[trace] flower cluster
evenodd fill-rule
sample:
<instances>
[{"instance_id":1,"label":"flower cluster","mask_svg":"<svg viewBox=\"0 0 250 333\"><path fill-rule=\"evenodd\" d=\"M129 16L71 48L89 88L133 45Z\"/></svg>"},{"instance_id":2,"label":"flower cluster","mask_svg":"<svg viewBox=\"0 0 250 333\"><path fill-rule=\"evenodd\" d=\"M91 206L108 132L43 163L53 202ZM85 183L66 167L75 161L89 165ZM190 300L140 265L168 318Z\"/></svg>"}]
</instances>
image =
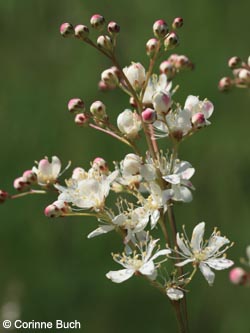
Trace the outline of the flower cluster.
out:
<instances>
[{"instance_id":1,"label":"flower cluster","mask_svg":"<svg viewBox=\"0 0 250 333\"><path fill-rule=\"evenodd\" d=\"M45 208L44 212L47 217L80 216L92 216L97 218L98 226L88 235L88 239L111 232L116 232L122 237L122 243L125 248L122 254L113 254L114 260L125 268L117 271L109 271L106 275L112 282L121 283L133 276L143 276L172 301L176 309L181 306L184 314L186 303L179 303L186 295L186 287L192 280L198 267L210 286L214 281L214 270L226 269L234 263L224 257L224 253L230 247L228 238L221 236L215 229L208 241L203 241L205 222L200 223L195 227L190 242L185 232L179 235L174 217L174 208L177 203L188 203L192 201L194 186L191 181L196 169L187 161L179 158L179 147L182 141L210 125L210 118L214 109L212 102L207 99L201 99L193 94L188 94L183 107L175 98L177 87L173 87L173 81L182 70L195 67L187 56L175 54L168 55L161 63L157 71L155 67L157 60L167 52L176 48L180 42L176 31L183 25L183 20L178 17L173 20L171 27L163 20L157 20L153 25L153 37L146 42L146 52L149 58L149 68L137 61L122 67L116 57L116 50L120 27L116 22L112 21L107 24L103 16L98 14L91 17L90 26L99 33L106 29L106 33L99 35L95 41L92 37L90 29L87 25L79 24L74 27L69 23L62 24L59 31L63 37L73 37L93 47L111 61L111 67L103 70L99 84L101 90L121 89L127 95L127 104L117 115L115 124L110 121L110 109L101 101L94 101L89 106L79 97L72 98L68 103L68 111L74 116L75 124L103 132L129 147L132 151L126 154L122 160L114 162L114 167L110 168L105 159L98 157L91 162L88 170L80 166L74 169L70 178L63 183L60 179L61 171L61 161L54 155L51 162L46 158L39 161L36 165L14 181L14 187L22 193L10 195L4 191L0 191L0 202L4 202L8 197L13 199L27 194L44 193L51 191L57 194L56 200ZM159 139L168 140L171 149L164 151L158 148ZM147 152L142 152L137 143L144 138L147 144ZM110 205L109 195L113 192L117 197L115 208ZM183 266L189 263L193 265L193 272L183 273ZM161 231L161 237L155 235L157 229Z\"/></svg>"},{"instance_id":2,"label":"flower cluster","mask_svg":"<svg viewBox=\"0 0 250 333\"><path fill-rule=\"evenodd\" d=\"M218 86L219 90L223 91L227 91L231 89L232 87L245 88L249 88L250 86L250 56L249 56L247 61L242 61L238 56L234 56L229 59L228 63L228 67L232 70L233 76L233 78L227 77L223 77L219 82Z\"/></svg>"}]
</instances>

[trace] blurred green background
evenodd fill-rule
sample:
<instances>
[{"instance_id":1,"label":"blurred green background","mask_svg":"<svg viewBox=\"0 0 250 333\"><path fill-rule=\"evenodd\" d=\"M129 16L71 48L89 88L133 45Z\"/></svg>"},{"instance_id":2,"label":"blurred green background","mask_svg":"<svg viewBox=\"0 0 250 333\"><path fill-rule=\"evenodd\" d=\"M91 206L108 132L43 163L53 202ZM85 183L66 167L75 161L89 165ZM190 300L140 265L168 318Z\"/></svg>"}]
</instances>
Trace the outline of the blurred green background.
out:
<instances>
[{"instance_id":1,"label":"blurred green background","mask_svg":"<svg viewBox=\"0 0 250 333\"><path fill-rule=\"evenodd\" d=\"M121 159L129 150L103 134L76 127L66 108L67 101L73 97L81 96L88 105L95 100L102 98L113 118L127 106L127 98L117 91L106 94L96 91L101 71L110 66L109 62L86 45L73 39L62 39L58 31L60 23L65 22L88 24L90 15L101 12L108 20L116 20L121 26L119 45L120 62L124 66L132 61L141 61L146 67L148 60L144 52L146 42L152 35L151 26L156 19L163 18L170 24L174 17L183 16L185 24L180 33L181 45L175 52L188 55L196 65L195 72L181 74L175 82L181 85L176 97L182 104L188 94L199 95L202 99L206 97L215 103L215 110L211 127L201 132L183 144L180 158L190 161L197 170L193 179L196 189L193 202L188 205L180 205L176 213L179 226L185 223L190 232L195 224L203 220L207 222L208 236L215 225L236 244L228 255L238 263L239 257L244 255L246 245L250 243L250 181L249 108L250 98L249 91L238 89L227 95L217 92L217 83L220 77L231 74L226 64L229 56L238 55L245 59L249 54L249 21L250 3L246 0L231 1L201 0L108 1L86 0L62 1L40 0L7 0L0 2L1 65L0 116L1 143L0 148L0 187L10 191L14 179L44 156L58 155L66 166L68 159L76 166L87 168L95 156L102 156L110 162ZM174 315L166 299L139 279L134 278L121 285L114 284L105 278L105 273L111 269L119 268L112 260L110 252L121 250L119 239L113 234L87 241L86 236L96 225L95 220L78 218L49 220L43 214L43 209L54 200L53 195L28 197L1 205L0 242L0 299L1 315L6 316L6 304L11 302L19 306L21 320L52 321L56 319L77 320L82 323L82 332L104 333L143 332L177 332ZM250 302L250 290L232 286L228 280L228 271L217 272L214 288L209 288L205 280L198 274L196 280L191 284L188 299L191 332L245 333L250 332L249 308Z\"/></svg>"}]
</instances>

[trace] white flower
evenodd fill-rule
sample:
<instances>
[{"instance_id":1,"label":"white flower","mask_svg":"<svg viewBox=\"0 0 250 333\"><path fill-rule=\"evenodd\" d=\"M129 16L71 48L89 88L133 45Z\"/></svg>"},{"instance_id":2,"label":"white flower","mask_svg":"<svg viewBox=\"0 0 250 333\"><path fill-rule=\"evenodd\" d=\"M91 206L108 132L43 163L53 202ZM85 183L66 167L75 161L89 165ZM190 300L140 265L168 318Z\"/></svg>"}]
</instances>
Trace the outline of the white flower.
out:
<instances>
[{"instance_id":1,"label":"white flower","mask_svg":"<svg viewBox=\"0 0 250 333\"><path fill-rule=\"evenodd\" d=\"M140 63L136 63L132 62L132 63L129 67L125 67L123 70L124 75L125 74L133 88L136 90L138 90L142 88L144 83L145 83L146 78L146 74L145 69Z\"/></svg>"},{"instance_id":2,"label":"white flower","mask_svg":"<svg viewBox=\"0 0 250 333\"><path fill-rule=\"evenodd\" d=\"M176 288L170 287L166 289L166 293L168 297L172 300L177 301L183 298L184 296L184 294L182 290Z\"/></svg>"},{"instance_id":3,"label":"white flower","mask_svg":"<svg viewBox=\"0 0 250 333\"><path fill-rule=\"evenodd\" d=\"M210 125L210 123L207 119L212 115L214 108L213 104L208 100L206 98L204 101L200 101L198 97L191 95L189 95L186 100L185 103L184 108L185 110L189 110L191 113L191 117L198 113L200 113L204 115L205 121L205 125Z\"/></svg>"},{"instance_id":4,"label":"white flower","mask_svg":"<svg viewBox=\"0 0 250 333\"><path fill-rule=\"evenodd\" d=\"M168 249L165 249L156 251L154 255L152 255L154 249L159 239L155 240L151 239L145 241L144 244L138 245L137 246L139 253L134 252L133 254L129 255L125 253L121 254L114 254L113 259L124 267L125 269L120 270L116 271L111 271L106 274L106 277L110 279L116 283L120 283L125 281L131 277L136 273L139 273L146 276L151 279L155 280L157 276L157 269L161 263L154 263L154 260L160 256L166 256L172 252Z\"/></svg>"},{"instance_id":5,"label":"white flower","mask_svg":"<svg viewBox=\"0 0 250 333\"><path fill-rule=\"evenodd\" d=\"M169 93L171 89L172 85L172 83L167 81L167 76L164 74L159 75L159 79L157 76L158 75L153 74L150 78L144 94L143 101L144 104L153 104L153 97L155 93L160 92Z\"/></svg>"},{"instance_id":6,"label":"white flower","mask_svg":"<svg viewBox=\"0 0 250 333\"><path fill-rule=\"evenodd\" d=\"M190 180L190 179L193 175L195 171L195 170L191 165L189 162L176 160L173 172L174 173L169 175L163 176L164 180L172 184L172 188L174 192L172 199L176 201L190 202L192 199L192 194L190 190L188 189L190 188L194 190L194 188Z\"/></svg>"},{"instance_id":7,"label":"white flower","mask_svg":"<svg viewBox=\"0 0 250 333\"><path fill-rule=\"evenodd\" d=\"M37 178L38 184L42 185L46 185L55 183L60 174L61 168L61 163L58 157L53 155L51 163L49 162L47 157L46 157L38 162L38 167L33 166L32 170L37 176Z\"/></svg>"},{"instance_id":8,"label":"white flower","mask_svg":"<svg viewBox=\"0 0 250 333\"><path fill-rule=\"evenodd\" d=\"M222 237L218 231L214 230L208 241L204 242L203 238L205 229L205 223L201 221L194 229L192 235L191 241L188 240L186 234L181 236L177 232L177 242L180 252L178 252L185 260L176 264L176 266L183 266L189 263L193 263L194 266L198 266L201 272L209 284L212 285L214 281L215 275L211 268L217 270L222 270L228 268L233 265L233 261L226 259L223 253L231 246L229 245L221 249L221 248L230 242L226 237Z\"/></svg>"},{"instance_id":9,"label":"white flower","mask_svg":"<svg viewBox=\"0 0 250 333\"><path fill-rule=\"evenodd\" d=\"M141 121L137 113L132 111L128 109L127 109L120 113L117 119L117 125L120 131L124 134L130 139L134 139L138 134L141 128Z\"/></svg>"}]
</instances>

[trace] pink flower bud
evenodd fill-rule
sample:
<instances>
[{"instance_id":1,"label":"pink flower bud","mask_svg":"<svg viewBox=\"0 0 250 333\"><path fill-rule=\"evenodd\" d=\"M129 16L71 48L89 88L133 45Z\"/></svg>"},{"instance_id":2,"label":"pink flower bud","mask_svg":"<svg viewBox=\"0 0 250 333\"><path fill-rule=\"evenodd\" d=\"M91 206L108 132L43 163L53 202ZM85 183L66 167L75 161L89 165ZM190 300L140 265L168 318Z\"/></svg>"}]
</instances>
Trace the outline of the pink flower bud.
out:
<instances>
[{"instance_id":1,"label":"pink flower bud","mask_svg":"<svg viewBox=\"0 0 250 333\"><path fill-rule=\"evenodd\" d=\"M0 203L4 203L6 199L7 199L9 195L6 191L0 190Z\"/></svg>"},{"instance_id":2,"label":"pink flower bud","mask_svg":"<svg viewBox=\"0 0 250 333\"><path fill-rule=\"evenodd\" d=\"M156 93L155 93L153 97L153 105L156 112L160 114L163 113L167 113L169 110L172 103L171 97L170 93L161 91Z\"/></svg>"},{"instance_id":3,"label":"pink flower bud","mask_svg":"<svg viewBox=\"0 0 250 333\"><path fill-rule=\"evenodd\" d=\"M172 28L175 29L181 28L183 25L183 18L179 17L178 17L174 19L172 24Z\"/></svg>"},{"instance_id":4,"label":"pink flower bud","mask_svg":"<svg viewBox=\"0 0 250 333\"><path fill-rule=\"evenodd\" d=\"M98 84L98 87L100 91L108 91L112 90L116 88L116 85L111 84L103 81L101 79Z\"/></svg>"},{"instance_id":5,"label":"pink flower bud","mask_svg":"<svg viewBox=\"0 0 250 333\"><path fill-rule=\"evenodd\" d=\"M98 14L96 14L92 16L90 20L90 23L93 28L99 31L102 31L104 27L105 23L105 18L102 16Z\"/></svg>"},{"instance_id":6,"label":"pink flower bud","mask_svg":"<svg viewBox=\"0 0 250 333\"><path fill-rule=\"evenodd\" d=\"M174 32L170 32L172 33L169 33L167 37L164 40L165 51L166 50L168 50L176 48L179 44L179 39L178 35Z\"/></svg>"},{"instance_id":7,"label":"pink flower bud","mask_svg":"<svg viewBox=\"0 0 250 333\"><path fill-rule=\"evenodd\" d=\"M23 177L19 177L15 179L13 185L15 189L19 191L23 191L23 190L27 189L28 185Z\"/></svg>"},{"instance_id":8,"label":"pink flower bud","mask_svg":"<svg viewBox=\"0 0 250 333\"><path fill-rule=\"evenodd\" d=\"M98 37L97 42L98 47L102 48L106 50L111 51L113 48L112 42L110 37L106 35L102 35Z\"/></svg>"},{"instance_id":9,"label":"pink flower bud","mask_svg":"<svg viewBox=\"0 0 250 333\"><path fill-rule=\"evenodd\" d=\"M113 35L111 34L116 34L120 32L120 27L116 22L113 21L109 22L109 23L107 28L110 34Z\"/></svg>"},{"instance_id":10,"label":"pink flower bud","mask_svg":"<svg viewBox=\"0 0 250 333\"><path fill-rule=\"evenodd\" d=\"M153 31L154 35L158 38L162 38L165 37L165 36L168 32L169 31L167 23L163 20L157 20L153 25Z\"/></svg>"},{"instance_id":11,"label":"pink flower bud","mask_svg":"<svg viewBox=\"0 0 250 333\"><path fill-rule=\"evenodd\" d=\"M179 55L176 59L175 64L176 68L181 69L181 70L184 69L193 69L194 65L191 62L187 56L183 55Z\"/></svg>"},{"instance_id":12,"label":"pink flower bud","mask_svg":"<svg viewBox=\"0 0 250 333\"><path fill-rule=\"evenodd\" d=\"M45 216L52 218L61 216L62 215L71 211L71 210L67 203L66 203L61 200L58 200L53 203L45 208L44 212Z\"/></svg>"},{"instance_id":13,"label":"pink flower bud","mask_svg":"<svg viewBox=\"0 0 250 333\"><path fill-rule=\"evenodd\" d=\"M232 283L238 285L244 285L246 283L247 277L247 272L243 269L239 267L236 267L231 270L229 274L229 278Z\"/></svg>"},{"instance_id":14,"label":"pink flower bud","mask_svg":"<svg viewBox=\"0 0 250 333\"><path fill-rule=\"evenodd\" d=\"M64 37L70 37L74 36L74 32L75 33L73 25L72 25L69 23L63 23L60 27L60 34Z\"/></svg>"},{"instance_id":15,"label":"pink flower bud","mask_svg":"<svg viewBox=\"0 0 250 333\"><path fill-rule=\"evenodd\" d=\"M84 102L79 98L75 98L71 99L68 103L68 109L71 113L80 112L78 111L83 111L85 107Z\"/></svg>"},{"instance_id":16,"label":"pink flower bud","mask_svg":"<svg viewBox=\"0 0 250 333\"><path fill-rule=\"evenodd\" d=\"M31 184L33 184L37 182L37 177L36 173L31 170L27 170L24 172L22 177L25 182L30 185Z\"/></svg>"},{"instance_id":17,"label":"pink flower bud","mask_svg":"<svg viewBox=\"0 0 250 333\"><path fill-rule=\"evenodd\" d=\"M108 173L109 170L107 162L102 158L100 157L98 157L94 159L93 164L94 165L92 165L95 170L100 171L100 172L106 174L104 173Z\"/></svg>"},{"instance_id":18,"label":"pink flower bud","mask_svg":"<svg viewBox=\"0 0 250 333\"><path fill-rule=\"evenodd\" d=\"M88 37L89 33L89 28L87 26L79 24L80 25L75 26L75 30L74 28L75 33L75 37L80 38L78 39L84 40Z\"/></svg>"},{"instance_id":19,"label":"pink flower bud","mask_svg":"<svg viewBox=\"0 0 250 333\"><path fill-rule=\"evenodd\" d=\"M233 56L235 57L231 57L228 61L228 66L233 69L234 69L240 66L241 62L241 59L237 56Z\"/></svg>"},{"instance_id":20,"label":"pink flower bud","mask_svg":"<svg viewBox=\"0 0 250 333\"><path fill-rule=\"evenodd\" d=\"M74 120L76 124L80 126L87 125L89 120L89 118L86 114L82 113L80 113L76 115Z\"/></svg>"},{"instance_id":21,"label":"pink flower bud","mask_svg":"<svg viewBox=\"0 0 250 333\"><path fill-rule=\"evenodd\" d=\"M163 74L167 75L168 79L172 79L175 76L176 72L175 68L172 63L168 60L163 61L160 65L160 69L159 67L161 73L165 73Z\"/></svg>"},{"instance_id":22,"label":"pink flower bud","mask_svg":"<svg viewBox=\"0 0 250 333\"><path fill-rule=\"evenodd\" d=\"M175 64L178 59L179 55L177 54L171 54L168 59L168 61L174 65L175 65Z\"/></svg>"},{"instance_id":23,"label":"pink flower bud","mask_svg":"<svg viewBox=\"0 0 250 333\"><path fill-rule=\"evenodd\" d=\"M145 123L147 123L151 124L156 120L157 116L155 110L150 108L145 109L142 113L142 118Z\"/></svg>"},{"instance_id":24,"label":"pink flower bud","mask_svg":"<svg viewBox=\"0 0 250 333\"><path fill-rule=\"evenodd\" d=\"M148 56L153 56L157 47L158 43L158 40L155 38L151 38L151 40L150 38L146 44L146 52Z\"/></svg>"},{"instance_id":25,"label":"pink flower bud","mask_svg":"<svg viewBox=\"0 0 250 333\"><path fill-rule=\"evenodd\" d=\"M198 128L203 127L205 124L206 126L206 120L204 114L200 112L195 113L192 117L192 121L191 119L193 125Z\"/></svg>"},{"instance_id":26,"label":"pink flower bud","mask_svg":"<svg viewBox=\"0 0 250 333\"><path fill-rule=\"evenodd\" d=\"M130 97L129 102L132 107L137 108L137 106L138 106L136 101L134 97Z\"/></svg>"},{"instance_id":27,"label":"pink flower bud","mask_svg":"<svg viewBox=\"0 0 250 333\"><path fill-rule=\"evenodd\" d=\"M232 82L230 78L228 77L224 77L219 81L218 88L221 91L228 91L232 86Z\"/></svg>"},{"instance_id":28,"label":"pink flower bud","mask_svg":"<svg viewBox=\"0 0 250 333\"><path fill-rule=\"evenodd\" d=\"M245 68L241 69L238 75L239 79L241 79L243 83L247 83L246 84L250 83L250 70L244 69Z\"/></svg>"}]
</instances>

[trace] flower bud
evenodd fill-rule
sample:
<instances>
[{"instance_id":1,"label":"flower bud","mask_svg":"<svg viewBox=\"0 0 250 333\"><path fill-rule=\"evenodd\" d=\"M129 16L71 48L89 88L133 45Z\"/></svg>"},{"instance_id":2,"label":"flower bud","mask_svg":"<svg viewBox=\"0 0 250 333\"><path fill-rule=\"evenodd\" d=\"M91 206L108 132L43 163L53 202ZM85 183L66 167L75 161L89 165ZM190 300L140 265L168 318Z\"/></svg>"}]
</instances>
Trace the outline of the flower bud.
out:
<instances>
[{"instance_id":1,"label":"flower bud","mask_svg":"<svg viewBox=\"0 0 250 333\"><path fill-rule=\"evenodd\" d=\"M174 19L172 24L172 28L174 29L178 29L182 27L183 25L183 18L179 17L178 17Z\"/></svg>"},{"instance_id":2,"label":"flower bud","mask_svg":"<svg viewBox=\"0 0 250 333\"><path fill-rule=\"evenodd\" d=\"M78 39L85 40L89 35L89 28L87 26L79 24L79 25L76 26L74 30L75 32L75 37L80 38Z\"/></svg>"},{"instance_id":3,"label":"flower bud","mask_svg":"<svg viewBox=\"0 0 250 333\"><path fill-rule=\"evenodd\" d=\"M90 111L93 116L98 119L102 119L107 118L106 110L106 106L100 101L96 101L93 103L92 104L90 108Z\"/></svg>"},{"instance_id":4,"label":"flower bud","mask_svg":"<svg viewBox=\"0 0 250 333\"><path fill-rule=\"evenodd\" d=\"M64 37L70 37L74 36L75 33L73 25L72 25L69 23L63 23L60 27L60 34Z\"/></svg>"},{"instance_id":5,"label":"flower bud","mask_svg":"<svg viewBox=\"0 0 250 333\"><path fill-rule=\"evenodd\" d=\"M187 56L183 55L179 55L176 59L175 63L175 67L182 70L183 69L192 69L193 67L193 65Z\"/></svg>"},{"instance_id":6,"label":"flower bud","mask_svg":"<svg viewBox=\"0 0 250 333\"><path fill-rule=\"evenodd\" d=\"M27 170L24 172L22 177L25 182L30 185L31 184L33 184L37 182L37 177L36 173L31 170Z\"/></svg>"},{"instance_id":7,"label":"flower bud","mask_svg":"<svg viewBox=\"0 0 250 333\"><path fill-rule=\"evenodd\" d=\"M246 69L242 68L244 69L241 69L238 75L239 79L241 79L243 83L247 83L246 84L250 83L250 71Z\"/></svg>"},{"instance_id":8,"label":"flower bud","mask_svg":"<svg viewBox=\"0 0 250 333\"><path fill-rule=\"evenodd\" d=\"M69 208L68 204L61 200L57 200L50 205L45 208L44 212L45 216L52 218L58 217L62 215L71 211L70 206Z\"/></svg>"},{"instance_id":9,"label":"flower bud","mask_svg":"<svg viewBox=\"0 0 250 333\"><path fill-rule=\"evenodd\" d=\"M178 59L179 55L177 54L171 54L168 59L168 61L174 65L175 65L175 64Z\"/></svg>"},{"instance_id":10,"label":"flower bud","mask_svg":"<svg viewBox=\"0 0 250 333\"><path fill-rule=\"evenodd\" d=\"M228 91L232 86L232 82L230 78L231 77L224 77L219 81L218 88L221 91Z\"/></svg>"},{"instance_id":11,"label":"flower bud","mask_svg":"<svg viewBox=\"0 0 250 333\"><path fill-rule=\"evenodd\" d=\"M92 16L90 20L90 23L93 28L99 31L102 31L104 27L105 23L105 18L102 16L98 14L96 14Z\"/></svg>"},{"instance_id":12,"label":"flower bud","mask_svg":"<svg viewBox=\"0 0 250 333\"><path fill-rule=\"evenodd\" d=\"M109 36L105 35L102 35L98 37L97 42L98 47L102 48L106 50L111 51L113 48L112 42Z\"/></svg>"},{"instance_id":13,"label":"flower bud","mask_svg":"<svg viewBox=\"0 0 250 333\"><path fill-rule=\"evenodd\" d=\"M233 69L234 69L240 66L241 64L241 59L239 57L235 56L233 57L231 57L228 61L228 66Z\"/></svg>"},{"instance_id":14,"label":"flower bud","mask_svg":"<svg viewBox=\"0 0 250 333\"><path fill-rule=\"evenodd\" d=\"M117 125L120 131L128 137L128 138L133 139L137 137L138 133L141 128L141 122L140 118L137 113L135 113L128 109L127 109L120 113L117 119Z\"/></svg>"},{"instance_id":15,"label":"flower bud","mask_svg":"<svg viewBox=\"0 0 250 333\"><path fill-rule=\"evenodd\" d=\"M151 38L151 40L150 38L146 44L146 52L148 56L153 56L155 54L155 50L156 50L158 44L158 40L155 38Z\"/></svg>"},{"instance_id":16,"label":"flower bud","mask_svg":"<svg viewBox=\"0 0 250 333\"><path fill-rule=\"evenodd\" d=\"M175 68L172 63L168 60L166 60L161 63L159 68L161 73L163 73L168 77L166 78L171 79L175 76L176 72Z\"/></svg>"},{"instance_id":17,"label":"flower bud","mask_svg":"<svg viewBox=\"0 0 250 333\"><path fill-rule=\"evenodd\" d=\"M6 199L7 199L9 195L6 191L0 190L0 203L4 203Z\"/></svg>"},{"instance_id":18,"label":"flower bud","mask_svg":"<svg viewBox=\"0 0 250 333\"><path fill-rule=\"evenodd\" d=\"M84 113L80 113L76 115L74 120L76 124L80 126L87 125L89 121L89 117L85 114Z\"/></svg>"},{"instance_id":19,"label":"flower bud","mask_svg":"<svg viewBox=\"0 0 250 333\"><path fill-rule=\"evenodd\" d=\"M116 88L116 85L108 83L104 81L100 80L98 84L98 87L100 91L107 91L112 90Z\"/></svg>"},{"instance_id":20,"label":"flower bud","mask_svg":"<svg viewBox=\"0 0 250 333\"><path fill-rule=\"evenodd\" d=\"M138 105L136 104L138 104L135 99L134 97L130 97L129 102L132 107L137 108Z\"/></svg>"},{"instance_id":21,"label":"flower bud","mask_svg":"<svg viewBox=\"0 0 250 333\"><path fill-rule=\"evenodd\" d=\"M92 167L96 170L102 172L100 173L107 174L109 171L108 165L107 163L103 158L99 157L98 157L94 159Z\"/></svg>"},{"instance_id":22,"label":"flower bud","mask_svg":"<svg viewBox=\"0 0 250 333\"><path fill-rule=\"evenodd\" d=\"M244 285L247 279L247 272L243 269L239 267L236 267L231 270L229 274L229 278L232 283L238 285Z\"/></svg>"},{"instance_id":23,"label":"flower bud","mask_svg":"<svg viewBox=\"0 0 250 333\"><path fill-rule=\"evenodd\" d=\"M85 107L84 102L79 98L75 98L71 99L68 103L68 110L72 113L83 111Z\"/></svg>"},{"instance_id":24,"label":"flower bud","mask_svg":"<svg viewBox=\"0 0 250 333\"><path fill-rule=\"evenodd\" d=\"M206 125L206 120L204 114L200 112L196 112L198 113L195 113L192 117L191 121L193 125L197 128L204 127L202 126Z\"/></svg>"},{"instance_id":25,"label":"flower bud","mask_svg":"<svg viewBox=\"0 0 250 333\"><path fill-rule=\"evenodd\" d=\"M171 97L170 93L161 91L157 92L156 92L153 97L153 105L156 112L160 114L163 113L167 113L169 110L172 103Z\"/></svg>"},{"instance_id":26,"label":"flower bud","mask_svg":"<svg viewBox=\"0 0 250 333\"><path fill-rule=\"evenodd\" d=\"M165 36L168 32L169 31L167 23L163 20L157 20L153 25L153 31L154 35L158 38L162 38L165 37Z\"/></svg>"},{"instance_id":27,"label":"flower bud","mask_svg":"<svg viewBox=\"0 0 250 333\"><path fill-rule=\"evenodd\" d=\"M128 79L130 83L135 90L140 90L143 86L145 82L146 78L146 74L145 69L140 63L135 63L132 62L132 63L129 67L125 67L123 70L124 73Z\"/></svg>"},{"instance_id":28,"label":"flower bud","mask_svg":"<svg viewBox=\"0 0 250 333\"><path fill-rule=\"evenodd\" d=\"M117 69L116 67L112 67L102 72L101 77L102 81L103 81L107 84L111 86L116 86L118 83L119 82L117 74Z\"/></svg>"},{"instance_id":29,"label":"flower bud","mask_svg":"<svg viewBox=\"0 0 250 333\"><path fill-rule=\"evenodd\" d=\"M179 42L179 38L177 34L174 32L170 32L172 33L169 33L167 37L164 40L165 51L166 50L168 50L173 49L178 46Z\"/></svg>"},{"instance_id":30,"label":"flower bud","mask_svg":"<svg viewBox=\"0 0 250 333\"><path fill-rule=\"evenodd\" d=\"M28 188L28 185L23 177L19 177L15 179L13 185L16 190L21 191L22 191Z\"/></svg>"},{"instance_id":31,"label":"flower bud","mask_svg":"<svg viewBox=\"0 0 250 333\"><path fill-rule=\"evenodd\" d=\"M155 110L150 108L145 109L142 113L142 116L143 122L150 124L151 124L156 120L157 116Z\"/></svg>"},{"instance_id":32,"label":"flower bud","mask_svg":"<svg viewBox=\"0 0 250 333\"><path fill-rule=\"evenodd\" d=\"M123 168L123 175L135 175L140 173L141 165L141 160L139 156L135 154L131 153L129 154L127 154L124 159L122 164Z\"/></svg>"},{"instance_id":33,"label":"flower bud","mask_svg":"<svg viewBox=\"0 0 250 333\"><path fill-rule=\"evenodd\" d=\"M112 21L110 22L109 23L107 28L109 32L111 35L116 34L120 32L120 27L116 22Z\"/></svg>"}]
</instances>

